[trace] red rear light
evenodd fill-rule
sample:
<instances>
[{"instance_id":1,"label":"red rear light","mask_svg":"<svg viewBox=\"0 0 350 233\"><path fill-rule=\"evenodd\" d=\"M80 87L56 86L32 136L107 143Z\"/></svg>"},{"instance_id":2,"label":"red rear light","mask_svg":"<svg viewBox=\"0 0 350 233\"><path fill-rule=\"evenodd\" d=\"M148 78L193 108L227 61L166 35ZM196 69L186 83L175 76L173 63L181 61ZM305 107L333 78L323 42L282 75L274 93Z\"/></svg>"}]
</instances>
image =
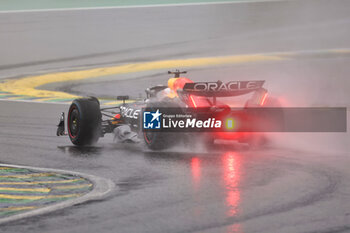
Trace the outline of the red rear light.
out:
<instances>
[{"instance_id":1,"label":"red rear light","mask_svg":"<svg viewBox=\"0 0 350 233\"><path fill-rule=\"evenodd\" d=\"M196 109L197 107L197 106L194 99L192 95L190 95L190 97L192 104Z\"/></svg>"},{"instance_id":2,"label":"red rear light","mask_svg":"<svg viewBox=\"0 0 350 233\"><path fill-rule=\"evenodd\" d=\"M260 104L262 107L265 103L268 93L266 92L263 96L261 100Z\"/></svg>"},{"instance_id":3,"label":"red rear light","mask_svg":"<svg viewBox=\"0 0 350 233\"><path fill-rule=\"evenodd\" d=\"M237 140L245 138L249 133L250 132L218 132L215 134L216 138L216 139L229 140Z\"/></svg>"}]
</instances>

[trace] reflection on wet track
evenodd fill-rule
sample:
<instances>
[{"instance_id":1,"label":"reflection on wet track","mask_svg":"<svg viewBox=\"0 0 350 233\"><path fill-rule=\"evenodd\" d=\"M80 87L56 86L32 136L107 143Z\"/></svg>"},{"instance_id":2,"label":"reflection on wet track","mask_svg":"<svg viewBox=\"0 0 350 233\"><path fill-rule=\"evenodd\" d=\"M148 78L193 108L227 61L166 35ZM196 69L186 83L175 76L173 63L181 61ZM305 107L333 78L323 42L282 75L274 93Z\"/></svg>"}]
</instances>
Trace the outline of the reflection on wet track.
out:
<instances>
[{"instance_id":1,"label":"reflection on wet track","mask_svg":"<svg viewBox=\"0 0 350 233\"><path fill-rule=\"evenodd\" d=\"M230 217L235 216L238 212L239 208L240 194L238 184L239 186L240 178L240 159L236 152L227 152L222 156L223 166L223 179L225 184L226 194L226 203L228 208L227 215Z\"/></svg>"},{"instance_id":2,"label":"reflection on wet track","mask_svg":"<svg viewBox=\"0 0 350 233\"><path fill-rule=\"evenodd\" d=\"M159 196L165 212L163 214L181 222L182 217L190 219L194 225L202 225L198 229L184 228L188 231L201 232L205 229L210 232L218 230L225 232L248 232L242 223L263 216L268 216L279 213L285 213L303 206L313 205L323 200L325 196L336 191L336 185L332 173L325 173L322 168L300 164L294 159L290 160L279 156L280 150L266 148L262 150L247 150L245 146L234 144L217 144L218 149L211 152L195 152L191 149L178 151L174 148L168 151L148 151L144 145L122 144L101 144L97 147L80 147L68 146L58 148L71 158L98 159L117 156L119 160L113 160L108 166L117 171L125 167L127 172L117 179L116 183L126 195L141 195L145 197L154 195L152 189L161 190L156 192ZM173 215L178 211L177 207L184 210L183 216ZM142 203L131 203L130 205L141 209ZM283 152L288 156L296 154L293 152ZM305 182L298 182L301 178ZM202 221L207 218L211 220ZM173 206L173 202L178 204ZM285 196L286 191L289 195Z\"/></svg>"},{"instance_id":3,"label":"reflection on wet track","mask_svg":"<svg viewBox=\"0 0 350 233\"><path fill-rule=\"evenodd\" d=\"M223 174L217 178L221 179L214 183L220 184L221 185L214 188L222 188L223 191L215 190L219 193L223 193L223 197L222 199L225 203L225 208L222 209L228 217L233 217L239 214L240 194L239 186L240 182L241 170L241 162L239 152L235 152L225 152L221 154L215 154L214 156L220 160L219 165L220 163L220 173ZM200 155L191 158L191 169L193 188L197 196L201 194L197 192L206 192L205 187L200 187L201 184L202 168L201 166L203 162ZM227 230L228 233L232 233L234 232L238 233L242 232L240 224L232 224ZM205 180L208 174L203 174Z\"/></svg>"},{"instance_id":4,"label":"reflection on wet track","mask_svg":"<svg viewBox=\"0 0 350 233\"><path fill-rule=\"evenodd\" d=\"M199 158L197 157L192 157L191 160L191 169L193 184L194 189L197 190L199 185L200 185L201 175L201 162Z\"/></svg>"}]
</instances>

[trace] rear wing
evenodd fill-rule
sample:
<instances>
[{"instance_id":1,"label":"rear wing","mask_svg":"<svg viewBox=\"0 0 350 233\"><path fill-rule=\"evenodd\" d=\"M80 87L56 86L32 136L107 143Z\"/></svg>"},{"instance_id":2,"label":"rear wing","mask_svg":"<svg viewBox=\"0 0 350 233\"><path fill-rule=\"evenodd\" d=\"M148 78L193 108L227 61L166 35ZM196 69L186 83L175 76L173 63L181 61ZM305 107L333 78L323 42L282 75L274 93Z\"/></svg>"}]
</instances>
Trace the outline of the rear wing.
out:
<instances>
[{"instance_id":1,"label":"rear wing","mask_svg":"<svg viewBox=\"0 0 350 233\"><path fill-rule=\"evenodd\" d=\"M265 81L263 80L256 80L254 81L231 81L227 83L224 83L220 81L214 82L206 82L186 83L182 89L183 94L189 94L201 96L214 97L218 97L237 96L246 94L255 91L262 89L262 87Z\"/></svg>"}]
</instances>

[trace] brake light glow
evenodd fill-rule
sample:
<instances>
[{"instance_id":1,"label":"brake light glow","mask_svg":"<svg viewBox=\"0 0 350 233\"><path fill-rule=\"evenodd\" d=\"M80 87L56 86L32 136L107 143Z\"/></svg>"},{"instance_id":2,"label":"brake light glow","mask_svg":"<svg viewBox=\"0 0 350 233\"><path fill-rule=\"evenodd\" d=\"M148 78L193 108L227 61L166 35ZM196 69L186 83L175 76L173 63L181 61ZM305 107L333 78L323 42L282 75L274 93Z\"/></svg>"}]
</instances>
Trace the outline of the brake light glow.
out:
<instances>
[{"instance_id":1,"label":"brake light glow","mask_svg":"<svg viewBox=\"0 0 350 233\"><path fill-rule=\"evenodd\" d=\"M261 105L262 107L265 103L268 93L266 92L263 96L261 100L260 106Z\"/></svg>"},{"instance_id":2,"label":"brake light glow","mask_svg":"<svg viewBox=\"0 0 350 233\"><path fill-rule=\"evenodd\" d=\"M194 107L197 108L197 106L192 95L190 95L190 98Z\"/></svg>"}]
</instances>

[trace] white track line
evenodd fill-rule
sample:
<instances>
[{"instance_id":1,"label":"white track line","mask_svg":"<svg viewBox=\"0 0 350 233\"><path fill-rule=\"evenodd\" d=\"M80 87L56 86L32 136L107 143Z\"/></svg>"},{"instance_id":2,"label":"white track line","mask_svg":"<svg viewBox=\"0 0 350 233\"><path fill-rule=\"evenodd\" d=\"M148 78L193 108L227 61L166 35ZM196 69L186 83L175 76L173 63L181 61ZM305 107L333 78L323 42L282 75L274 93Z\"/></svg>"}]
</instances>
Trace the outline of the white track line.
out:
<instances>
[{"instance_id":1,"label":"white track line","mask_svg":"<svg viewBox=\"0 0 350 233\"><path fill-rule=\"evenodd\" d=\"M116 189L116 187L113 181L109 179L99 177L78 172L68 171L56 169L44 168L40 168L28 166L13 165L7 164L0 164L0 166L29 169L39 171L49 172L53 172L61 174L66 174L78 176L85 178L93 183L93 190L82 196L53 204L33 210L7 217L0 219L0 224L4 224L13 221L44 214L61 209L80 204L87 201L94 200L99 200L104 198L108 196L112 191Z\"/></svg>"},{"instance_id":2,"label":"white track line","mask_svg":"<svg viewBox=\"0 0 350 233\"><path fill-rule=\"evenodd\" d=\"M89 7L71 8L43 9L21 10L12 10L0 11L0 14L23 13L31 13L50 12L71 11L75 11L96 10L121 9L145 8L166 7L173 7L194 6L215 5L235 4L250 3L271 2L293 1L297 1L295 0L238 0L240 1L222 2L209 2L193 3L165 4L139 5L121 6L117 6L95 7Z\"/></svg>"}]
</instances>

